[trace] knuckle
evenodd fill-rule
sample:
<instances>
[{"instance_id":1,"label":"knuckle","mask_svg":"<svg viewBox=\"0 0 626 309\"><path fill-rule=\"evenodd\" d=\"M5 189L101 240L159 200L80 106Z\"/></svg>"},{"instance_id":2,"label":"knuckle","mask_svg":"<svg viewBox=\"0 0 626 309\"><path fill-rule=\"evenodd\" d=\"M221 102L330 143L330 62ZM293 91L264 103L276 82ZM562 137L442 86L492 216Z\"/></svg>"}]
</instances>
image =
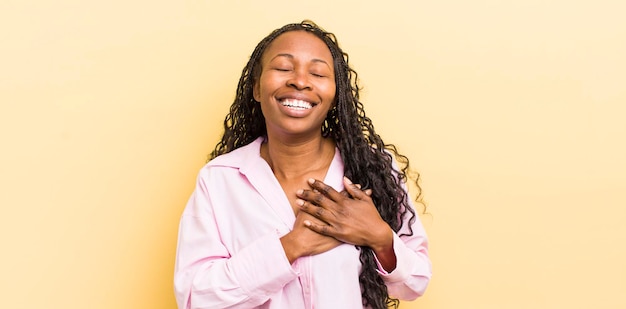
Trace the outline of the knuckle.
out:
<instances>
[{"instance_id":1,"label":"knuckle","mask_svg":"<svg viewBox=\"0 0 626 309\"><path fill-rule=\"evenodd\" d=\"M346 235L342 229L337 227L334 227L335 232L342 237L345 237Z\"/></svg>"},{"instance_id":2,"label":"knuckle","mask_svg":"<svg viewBox=\"0 0 626 309\"><path fill-rule=\"evenodd\" d=\"M324 212L324 209L320 207L319 206L315 213L316 217L318 217L318 218L322 216Z\"/></svg>"},{"instance_id":3,"label":"knuckle","mask_svg":"<svg viewBox=\"0 0 626 309\"><path fill-rule=\"evenodd\" d=\"M329 193L331 188L330 186L324 184L320 187L320 191L325 195Z\"/></svg>"},{"instance_id":4,"label":"knuckle","mask_svg":"<svg viewBox=\"0 0 626 309\"><path fill-rule=\"evenodd\" d=\"M348 216L348 214L345 208L340 208L335 211L336 212L336 216Z\"/></svg>"},{"instance_id":5,"label":"knuckle","mask_svg":"<svg viewBox=\"0 0 626 309\"><path fill-rule=\"evenodd\" d=\"M313 201L318 204L322 202L324 200L324 196L320 194L319 194L317 195L313 198Z\"/></svg>"}]
</instances>

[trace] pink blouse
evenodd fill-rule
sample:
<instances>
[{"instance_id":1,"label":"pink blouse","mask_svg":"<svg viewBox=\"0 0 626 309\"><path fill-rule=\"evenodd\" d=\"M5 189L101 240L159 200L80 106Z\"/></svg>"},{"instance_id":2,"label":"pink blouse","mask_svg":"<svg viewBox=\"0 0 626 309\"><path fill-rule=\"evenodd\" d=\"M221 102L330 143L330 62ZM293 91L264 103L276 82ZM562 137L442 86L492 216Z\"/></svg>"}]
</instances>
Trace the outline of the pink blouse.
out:
<instances>
[{"instance_id":1,"label":"pink blouse","mask_svg":"<svg viewBox=\"0 0 626 309\"><path fill-rule=\"evenodd\" d=\"M298 258L293 264L289 263L279 239L291 230L295 221L295 216L287 198L269 166L260 156L260 147L264 138L259 138L252 143L212 160L200 171L195 189L181 217L174 279L176 300L180 309L205 308L362 308L360 287L358 279L361 267L358 250L352 245L344 244L322 254ZM427 239L423 228L418 218L413 225L413 236L394 236L394 248L397 259L397 267L388 274L379 265L378 272L386 284L390 295L399 299L412 300L423 294L431 276L431 268L427 250ZM344 167L340 154L336 151L324 182L339 191L343 190L342 180ZM401 232L408 231L407 222Z\"/></svg>"}]
</instances>

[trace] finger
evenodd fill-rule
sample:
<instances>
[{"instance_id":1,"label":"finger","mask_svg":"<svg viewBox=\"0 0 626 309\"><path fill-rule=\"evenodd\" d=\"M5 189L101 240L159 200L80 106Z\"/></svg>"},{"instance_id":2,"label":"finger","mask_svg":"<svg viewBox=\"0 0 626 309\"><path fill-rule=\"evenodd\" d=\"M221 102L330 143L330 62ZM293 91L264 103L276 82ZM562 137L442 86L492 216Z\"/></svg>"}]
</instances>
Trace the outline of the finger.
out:
<instances>
[{"instance_id":1,"label":"finger","mask_svg":"<svg viewBox=\"0 0 626 309\"><path fill-rule=\"evenodd\" d=\"M365 190L365 192L361 190L360 189L357 185L353 184L351 180L348 178L344 176L344 186L346 190L353 198L358 199L360 200L369 198L371 194L371 189L369 189ZM366 192L369 190L369 194Z\"/></svg>"},{"instance_id":2,"label":"finger","mask_svg":"<svg viewBox=\"0 0 626 309\"><path fill-rule=\"evenodd\" d=\"M299 206L301 210L325 222L324 218L326 214L326 210L322 207L314 205L310 203L308 203L304 200L300 199L297 199L296 202Z\"/></svg>"},{"instance_id":3,"label":"finger","mask_svg":"<svg viewBox=\"0 0 626 309\"><path fill-rule=\"evenodd\" d=\"M347 198L352 198L352 196L345 190L341 190L343 191L339 192L341 195ZM371 189L367 189L363 191L365 194L371 197L372 193L372 191ZM361 189L361 185L359 184L354 184L360 189Z\"/></svg>"},{"instance_id":4,"label":"finger","mask_svg":"<svg viewBox=\"0 0 626 309\"><path fill-rule=\"evenodd\" d=\"M371 189L367 189L363 191L365 194L371 197L372 191ZM347 191L345 190L344 190L339 193L341 193L345 196L350 198L351 197ZM361 184L354 184L358 189L362 189L362 188Z\"/></svg>"},{"instance_id":5,"label":"finger","mask_svg":"<svg viewBox=\"0 0 626 309\"><path fill-rule=\"evenodd\" d=\"M342 197L342 195L333 188L330 186L320 181L310 178L308 181L309 184L313 189L318 191L325 196L334 201L339 201Z\"/></svg>"},{"instance_id":6,"label":"finger","mask_svg":"<svg viewBox=\"0 0 626 309\"><path fill-rule=\"evenodd\" d=\"M324 225L316 224L308 220L304 220L304 225L310 229L322 235L329 236L333 237L333 234L334 230L332 226L328 225Z\"/></svg>"},{"instance_id":7,"label":"finger","mask_svg":"<svg viewBox=\"0 0 626 309\"><path fill-rule=\"evenodd\" d=\"M303 190L301 189L296 192L297 196L301 199L309 202L315 205L312 206L324 207L328 207L329 203L329 202L333 202L324 195L316 190ZM344 196L338 193L337 193L340 196Z\"/></svg>"}]
</instances>

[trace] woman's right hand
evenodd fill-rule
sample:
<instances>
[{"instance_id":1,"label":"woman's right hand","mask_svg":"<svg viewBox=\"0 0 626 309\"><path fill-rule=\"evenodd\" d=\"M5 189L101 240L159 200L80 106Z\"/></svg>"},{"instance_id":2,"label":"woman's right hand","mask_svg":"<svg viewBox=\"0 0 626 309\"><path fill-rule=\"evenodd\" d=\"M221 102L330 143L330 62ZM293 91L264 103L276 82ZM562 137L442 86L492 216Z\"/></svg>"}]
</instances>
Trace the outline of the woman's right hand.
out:
<instances>
[{"instance_id":1,"label":"woman's right hand","mask_svg":"<svg viewBox=\"0 0 626 309\"><path fill-rule=\"evenodd\" d=\"M319 254L325 252L334 248L343 243L332 237L319 234L304 225L305 220L314 222L317 224L325 224L324 222L305 212L301 211L296 215L296 219L293 230L286 234L280 239L289 262L292 263L299 257Z\"/></svg>"},{"instance_id":2,"label":"woman's right hand","mask_svg":"<svg viewBox=\"0 0 626 309\"><path fill-rule=\"evenodd\" d=\"M332 249L343 243L335 238L333 237L322 235L313 231L304 225L304 221L306 220L316 224L324 225L326 223L305 212L301 211L296 215L296 219L293 230L281 238L281 242L285 251L287 257L290 263L292 263L298 258L302 256L308 256L322 253ZM351 198L350 194L345 190L339 192L346 197ZM371 196L372 190L368 189L363 191L366 195ZM356 188L361 188L361 184L355 184Z\"/></svg>"}]
</instances>

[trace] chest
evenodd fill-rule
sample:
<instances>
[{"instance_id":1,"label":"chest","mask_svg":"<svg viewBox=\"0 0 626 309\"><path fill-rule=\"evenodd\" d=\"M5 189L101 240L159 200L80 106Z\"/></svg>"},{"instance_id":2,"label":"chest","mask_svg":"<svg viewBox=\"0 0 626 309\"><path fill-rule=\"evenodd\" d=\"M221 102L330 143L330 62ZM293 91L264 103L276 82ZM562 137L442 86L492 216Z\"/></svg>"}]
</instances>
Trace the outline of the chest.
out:
<instances>
[{"instance_id":1,"label":"chest","mask_svg":"<svg viewBox=\"0 0 626 309\"><path fill-rule=\"evenodd\" d=\"M294 215L297 215L299 211L299 205L295 204L298 199L296 192L299 190L313 190L308 183L308 178L320 179L324 179L325 173L321 172L316 173L311 173L307 175L309 177L304 176L291 179L277 179L283 192L290 205Z\"/></svg>"}]
</instances>

